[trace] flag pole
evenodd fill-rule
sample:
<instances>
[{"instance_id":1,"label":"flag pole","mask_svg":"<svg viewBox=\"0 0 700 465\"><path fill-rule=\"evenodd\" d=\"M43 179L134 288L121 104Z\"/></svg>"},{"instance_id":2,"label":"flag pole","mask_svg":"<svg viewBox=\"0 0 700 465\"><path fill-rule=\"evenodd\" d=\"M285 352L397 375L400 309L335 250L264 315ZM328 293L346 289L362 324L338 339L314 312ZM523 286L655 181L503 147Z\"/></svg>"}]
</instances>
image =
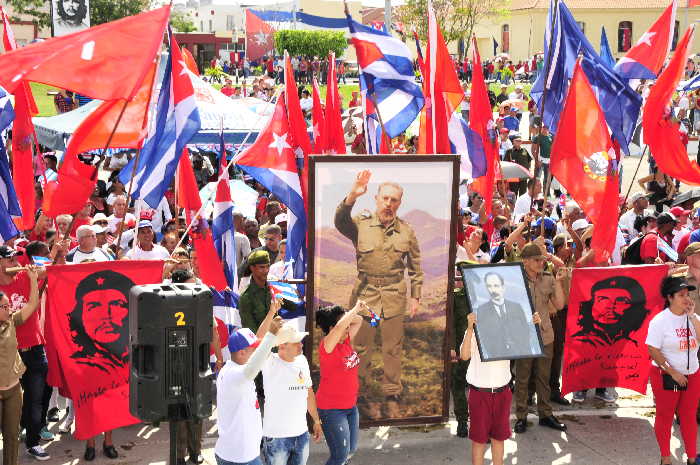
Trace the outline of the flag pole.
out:
<instances>
[{"instance_id":1,"label":"flag pole","mask_svg":"<svg viewBox=\"0 0 700 465\"><path fill-rule=\"evenodd\" d=\"M547 59L546 63L542 98L542 104L540 110L540 126L538 135L542 135L542 129L544 125L544 115L548 86L548 78L551 70L551 66L553 58L553 50L554 30L559 4L559 0L554 0L554 10L551 15L549 40L549 44L547 52ZM543 213L549 196L548 193L548 189L550 188L552 176L551 171L551 152L550 154L550 169L545 181L543 188ZM541 222L541 230L540 234L544 237L544 219ZM531 197L530 211L532 209L535 199ZM538 150L538 160L540 159L539 148Z\"/></svg>"},{"instance_id":2,"label":"flag pole","mask_svg":"<svg viewBox=\"0 0 700 465\"><path fill-rule=\"evenodd\" d=\"M391 145L391 140L388 135L385 128L377 102L375 93L371 93L370 96L374 105L382 131L382 137L388 140L387 144L388 148L390 154L393 154L393 148ZM381 145L380 147L377 149L381 149ZM364 129L367 131L367 128Z\"/></svg>"}]
</instances>

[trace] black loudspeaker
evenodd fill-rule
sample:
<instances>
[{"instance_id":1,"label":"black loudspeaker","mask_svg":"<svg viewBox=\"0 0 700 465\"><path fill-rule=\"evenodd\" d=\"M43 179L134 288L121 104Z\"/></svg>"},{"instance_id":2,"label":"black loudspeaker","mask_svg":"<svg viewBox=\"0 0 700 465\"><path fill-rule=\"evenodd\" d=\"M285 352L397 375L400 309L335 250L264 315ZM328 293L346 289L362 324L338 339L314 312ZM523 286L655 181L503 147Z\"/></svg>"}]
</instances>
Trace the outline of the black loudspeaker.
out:
<instances>
[{"instance_id":1,"label":"black loudspeaker","mask_svg":"<svg viewBox=\"0 0 700 465\"><path fill-rule=\"evenodd\" d=\"M162 421L192 418L208 418L212 410L212 374L210 366L210 345L212 338L213 314L212 295L207 286L195 284L158 284L134 286L130 291L129 346L131 364L130 375L130 411L132 415L145 421Z\"/></svg>"}]
</instances>

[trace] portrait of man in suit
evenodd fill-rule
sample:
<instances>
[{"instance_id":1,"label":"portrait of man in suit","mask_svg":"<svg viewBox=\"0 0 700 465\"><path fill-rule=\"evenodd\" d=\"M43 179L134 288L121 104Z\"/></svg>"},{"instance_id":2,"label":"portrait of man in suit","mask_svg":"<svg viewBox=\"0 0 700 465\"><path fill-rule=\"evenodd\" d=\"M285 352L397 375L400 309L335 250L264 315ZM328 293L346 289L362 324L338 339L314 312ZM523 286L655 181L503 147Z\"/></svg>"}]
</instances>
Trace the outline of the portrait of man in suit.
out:
<instances>
[{"instance_id":1,"label":"portrait of man in suit","mask_svg":"<svg viewBox=\"0 0 700 465\"><path fill-rule=\"evenodd\" d=\"M476 308L476 334L483 359L511 359L526 355L531 355L533 351L530 344L531 334L530 323L521 304L505 298L507 292L505 278L496 271L488 271L482 279L489 296L489 300Z\"/></svg>"}]
</instances>

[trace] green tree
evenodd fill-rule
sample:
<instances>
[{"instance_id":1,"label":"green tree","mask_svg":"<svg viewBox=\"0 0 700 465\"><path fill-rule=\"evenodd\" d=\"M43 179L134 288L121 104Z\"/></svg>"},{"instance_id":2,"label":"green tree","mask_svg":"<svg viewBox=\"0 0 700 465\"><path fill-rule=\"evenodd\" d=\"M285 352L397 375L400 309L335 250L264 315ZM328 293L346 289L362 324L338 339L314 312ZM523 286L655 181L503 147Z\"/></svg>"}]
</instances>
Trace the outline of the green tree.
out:
<instances>
[{"instance_id":1,"label":"green tree","mask_svg":"<svg viewBox=\"0 0 700 465\"><path fill-rule=\"evenodd\" d=\"M150 0L90 0L90 11L91 25L96 25L116 20L128 16L140 13L149 9L156 5ZM46 6L50 0L6 0L13 10L16 15L22 14L28 16L40 27L50 27L51 23L49 10Z\"/></svg>"},{"instance_id":2,"label":"green tree","mask_svg":"<svg viewBox=\"0 0 700 465\"><path fill-rule=\"evenodd\" d=\"M503 17L509 14L510 0L433 0L433 7L437 21L442 31L445 40L447 44L461 39L467 43L469 38L473 35L475 27L485 19ZM421 39L425 41L427 37L427 0L407 0L405 4L397 9L397 19L405 24L408 28L416 31Z\"/></svg>"},{"instance_id":3,"label":"green tree","mask_svg":"<svg viewBox=\"0 0 700 465\"><path fill-rule=\"evenodd\" d=\"M171 13L170 19L170 23L174 31L183 33L192 32L198 30L196 26L190 15L184 12L180 11L176 11Z\"/></svg>"},{"instance_id":4,"label":"green tree","mask_svg":"<svg viewBox=\"0 0 700 465\"><path fill-rule=\"evenodd\" d=\"M331 51L335 53L336 57L341 57L348 46L348 43L343 32L320 30L281 30L275 32L274 36L276 49L280 54L286 49L290 55L314 56L325 57Z\"/></svg>"}]
</instances>

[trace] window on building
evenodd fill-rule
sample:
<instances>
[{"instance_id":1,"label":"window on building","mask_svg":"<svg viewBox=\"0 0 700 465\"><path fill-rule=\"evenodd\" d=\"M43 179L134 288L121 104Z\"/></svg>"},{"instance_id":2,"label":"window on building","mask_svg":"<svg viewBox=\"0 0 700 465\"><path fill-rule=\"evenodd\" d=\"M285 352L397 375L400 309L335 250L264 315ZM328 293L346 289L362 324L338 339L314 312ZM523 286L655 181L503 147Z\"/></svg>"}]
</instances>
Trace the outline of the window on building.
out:
<instances>
[{"instance_id":1,"label":"window on building","mask_svg":"<svg viewBox=\"0 0 700 465\"><path fill-rule=\"evenodd\" d=\"M235 28L235 19L234 15L227 15L226 20L226 30L229 31L233 31Z\"/></svg>"},{"instance_id":2,"label":"window on building","mask_svg":"<svg viewBox=\"0 0 700 465\"><path fill-rule=\"evenodd\" d=\"M631 48L632 44L632 21L621 21L618 26L618 52L627 52Z\"/></svg>"},{"instance_id":3,"label":"window on building","mask_svg":"<svg viewBox=\"0 0 700 465\"><path fill-rule=\"evenodd\" d=\"M209 32L213 32L213 20L210 19L209 22Z\"/></svg>"},{"instance_id":4,"label":"window on building","mask_svg":"<svg viewBox=\"0 0 700 465\"><path fill-rule=\"evenodd\" d=\"M676 48L679 36L679 31L680 23L679 21L675 21L672 42L671 46L671 50L675 50Z\"/></svg>"},{"instance_id":5,"label":"window on building","mask_svg":"<svg viewBox=\"0 0 700 465\"><path fill-rule=\"evenodd\" d=\"M200 20L200 31L202 32L206 31L204 29L204 21L202 20Z\"/></svg>"},{"instance_id":6,"label":"window on building","mask_svg":"<svg viewBox=\"0 0 700 465\"><path fill-rule=\"evenodd\" d=\"M581 31L585 34L585 23L580 21L578 21L576 22Z\"/></svg>"},{"instance_id":7,"label":"window on building","mask_svg":"<svg viewBox=\"0 0 700 465\"><path fill-rule=\"evenodd\" d=\"M505 23L502 27L501 47L501 51L504 53L509 53L509 25Z\"/></svg>"}]
</instances>

